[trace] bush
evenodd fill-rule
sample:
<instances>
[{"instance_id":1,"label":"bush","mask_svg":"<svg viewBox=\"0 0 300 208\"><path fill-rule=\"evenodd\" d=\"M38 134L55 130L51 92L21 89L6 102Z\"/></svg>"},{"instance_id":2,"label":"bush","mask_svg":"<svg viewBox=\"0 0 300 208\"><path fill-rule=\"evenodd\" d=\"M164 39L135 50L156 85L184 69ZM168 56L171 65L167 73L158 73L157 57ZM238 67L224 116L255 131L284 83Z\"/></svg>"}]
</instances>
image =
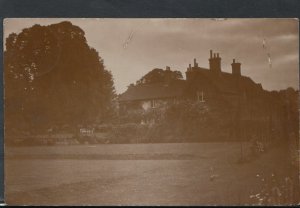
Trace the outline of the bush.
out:
<instances>
[{"instance_id":1,"label":"bush","mask_svg":"<svg viewBox=\"0 0 300 208\"><path fill-rule=\"evenodd\" d=\"M138 129L141 125L134 123L124 123L126 124L115 125L112 127L111 134L111 142L114 143L132 143L135 138L137 137Z\"/></svg>"},{"instance_id":2,"label":"bush","mask_svg":"<svg viewBox=\"0 0 300 208\"><path fill-rule=\"evenodd\" d=\"M108 132L112 131L113 125L109 124L101 124L99 125L95 125L95 132Z\"/></svg>"},{"instance_id":3,"label":"bush","mask_svg":"<svg viewBox=\"0 0 300 208\"><path fill-rule=\"evenodd\" d=\"M121 116L120 114L119 121L122 123L140 123L143 118L143 111L142 109L140 110L131 110L122 114Z\"/></svg>"}]
</instances>

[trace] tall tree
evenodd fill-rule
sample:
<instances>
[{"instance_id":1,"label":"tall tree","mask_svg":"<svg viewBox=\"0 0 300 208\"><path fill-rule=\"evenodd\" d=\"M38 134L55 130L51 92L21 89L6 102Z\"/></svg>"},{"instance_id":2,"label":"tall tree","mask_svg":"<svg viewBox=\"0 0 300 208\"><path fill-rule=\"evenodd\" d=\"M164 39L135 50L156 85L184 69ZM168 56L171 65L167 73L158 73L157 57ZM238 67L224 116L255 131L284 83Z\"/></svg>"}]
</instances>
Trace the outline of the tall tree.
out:
<instances>
[{"instance_id":1,"label":"tall tree","mask_svg":"<svg viewBox=\"0 0 300 208\"><path fill-rule=\"evenodd\" d=\"M103 61L96 50L88 46L84 31L80 28L67 21L47 26L34 25L33 27L24 29L20 34L11 33L6 40L6 49L4 55L5 102L5 114L6 128L31 128L47 127L56 124L81 124L93 122L99 115L103 115L107 109L111 108L112 101L115 95L112 76L104 67Z\"/></svg>"}]
</instances>

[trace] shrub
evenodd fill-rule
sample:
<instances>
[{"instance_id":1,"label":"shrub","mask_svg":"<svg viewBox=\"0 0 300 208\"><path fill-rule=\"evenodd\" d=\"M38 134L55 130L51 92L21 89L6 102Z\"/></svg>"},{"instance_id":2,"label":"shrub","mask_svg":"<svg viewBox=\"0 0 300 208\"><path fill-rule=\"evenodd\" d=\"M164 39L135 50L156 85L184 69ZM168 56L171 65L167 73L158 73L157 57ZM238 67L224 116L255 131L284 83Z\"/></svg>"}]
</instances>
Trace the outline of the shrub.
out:
<instances>
[{"instance_id":1,"label":"shrub","mask_svg":"<svg viewBox=\"0 0 300 208\"><path fill-rule=\"evenodd\" d=\"M137 136L137 131L139 124L133 123L124 123L126 124L114 125L111 131L111 137L112 143L128 143L132 142L131 140Z\"/></svg>"}]
</instances>

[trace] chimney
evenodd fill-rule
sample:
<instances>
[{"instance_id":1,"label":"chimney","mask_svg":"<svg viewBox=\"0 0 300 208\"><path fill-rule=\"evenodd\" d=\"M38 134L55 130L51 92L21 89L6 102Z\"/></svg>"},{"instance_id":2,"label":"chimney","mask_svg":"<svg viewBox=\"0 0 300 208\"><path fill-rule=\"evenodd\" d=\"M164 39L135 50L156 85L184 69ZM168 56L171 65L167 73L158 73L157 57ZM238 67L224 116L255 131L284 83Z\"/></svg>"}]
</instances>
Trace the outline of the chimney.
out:
<instances>
[{"instance_id":1,"label":"chimney","mask_svg":"<svg viewBox=\"0 0 300 208\"><path fill-rule=\"evenodd\" d=\"M211 49L210 52L209 65L209 69L214 73L219 74L221 71L221 59L219 55L219 53L213 53Z\"/></svg>"},{"instance_id":2,"label":"chimney","mask_svg":"<svg viewBox=\"0 0 300 208\"><path fill-rule=\"evenodd\" d=\"M232 74L237 76L241 76L241 63L235 62L235 59L233 59L233 63L231 64L232 68Z\"/></svg>"},{"instance_id":3,"label":"chimney","mask_svg":"<svg viewBox=\"0 0 300 208\"><path fill-rule=\"evenodd\" d=\"M196 62L196 58L194 58L194 67L198 67L198 63Z\"/></svg>"},{"instance_id":4,"label":"chimney","mask_svg":"<svg viewBox=\"0 0 300 208\"><path fill-rule=\"evenodd\" d=\"M188 67L187 66L187 71L191 71L192 68L190 63Z\"/></svg>"},{"instance_id":5,"label":"chimney","mask_svg":"<svg viewBox=\"0 0 300 208\"><path fill-rule=\"evenodd\" d=\"M166 71L170 71L170 67L168 66L166 66Z\"/></svg>"},{"instance_id":6,"label":"chimney","mask_svg":"<svg viewBox=\"0 0 300 208\"><path fill-rule=\"evenodd\" d=\"M191 77L192 69L192 67L190 63L189 65L186 72L185 71L186 76L186 80L189 81Z\"/></svg>"}]
</instances>

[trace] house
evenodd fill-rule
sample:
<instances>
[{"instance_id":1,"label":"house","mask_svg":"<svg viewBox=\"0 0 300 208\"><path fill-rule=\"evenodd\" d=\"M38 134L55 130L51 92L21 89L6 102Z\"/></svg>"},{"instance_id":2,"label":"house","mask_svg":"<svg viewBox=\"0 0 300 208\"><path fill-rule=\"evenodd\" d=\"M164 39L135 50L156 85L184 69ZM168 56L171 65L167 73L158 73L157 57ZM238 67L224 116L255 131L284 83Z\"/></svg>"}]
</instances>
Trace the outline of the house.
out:
<instances>
[{"instance_id":1,"label":"house","mask_svg":"<svg viewBox=\"0 0 300 208\"><path fill-rule=\"evenodd\" d=\"M221 62L221 58L218 53L213 53L211 49L210 53L209 64L209 69L200 67L194 58L194 65L189 64L186 73L186 80L187 84L186 95L188 95L197 99L200 92L203 98L203 94L206 100L214 101L218 101L222 100L232 105L237 106L242 99L252 99L255 97L261 96L264 91L261 84L257 84L250 78L242 75L241 70L241 63L236 62L234 58L231 65L232 69L232 73L224 72L222 71Z\"/></svg>"},{"instance_id":2,"label":"house","mask_svg":"<svg viewBox=\"0 0 300 208\"><path fill-rule=\"evenodd\" d=\"M153 83L146 83L143 80L136 85L131 85L123 94L119 95L119 99L120 115L128 113L131 115L142 115L141 123L157 122L163 114L160 110L170 105L170 104L188 100L192 102L198 102L210 108L211 116L215 118L214 122L223 121L228 126L222 127L222 132L230 137L239 138L241 134L251 136L260 135L261 140L267 140L273 135L284 135L285 128L282 128L284 121L284 106L277 95L277 93L271 92L263 89L261 83L256 83L249 77L242 75L241 64L234 59L231 64L231 74L222 70L220 53L214 53L211 49L209 59L209 68L199 67L196 59L194 59L193 67L190 63L185 73L187 79L168 79L168 75L164 81ZM164 72L169 73L170 69L168 66ZM132 112L136 112L136 114L130 114Z\"/></svg>"},{"instance_id":3,"label":"house","mask_svg":"<svg viewBox=\"0 0 300 208\"><path fill-rule=\"evenodd\" d=\"M129 86L126 92L125 92L119 96L119 108L121 112L125 110L132 110L141 109L145 111L165 106L168 104L177 102L183 98L185 89L187 84L185 80L170 80L167 75L165 82L160 82L148 84L143 83L135 86ZM166 67L166 72L170 71L170 67Z\"/></svg>"},{"instance_id":4,"label":"house","mask_svg":"<svg viewBox=\"0 0 300 208\"><path fill-rule=\"evenodd\" d=\"M221 58L218 53L214 53L211 49L209 60L209 68L199 67L195 58L193 66L189 65L186 72L186 80L170 80L167 75L165 82L146 84L143 82L137 85L130 86L124 93L119 96L119 100L120 112L141 109L145 111L165 106L169 103L179 102L179 100L188 99L194 100L200 102L214 102L212 101L220 102L221 100L231 105L237 106L244 99L250 99L261 95L264 91L261 85L254 82L252 79L241 74L241 63L236 62L234 58L231 65L232 69L232 73L223 72L221 68ZM167 66L165 72L170 71L170 67Z\"/></svg>"}]
</instances>

